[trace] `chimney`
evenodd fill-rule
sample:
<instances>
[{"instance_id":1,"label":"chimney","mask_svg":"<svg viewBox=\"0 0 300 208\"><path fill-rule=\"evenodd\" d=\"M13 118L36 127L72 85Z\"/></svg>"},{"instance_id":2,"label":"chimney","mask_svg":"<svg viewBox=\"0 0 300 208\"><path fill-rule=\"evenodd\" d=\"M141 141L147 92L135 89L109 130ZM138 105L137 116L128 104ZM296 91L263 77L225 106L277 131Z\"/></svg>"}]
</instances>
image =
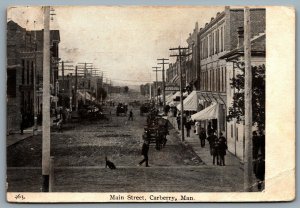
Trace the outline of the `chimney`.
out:
<instances>
[{"instance_id":1,"label":"chimney","mask_svg":"<svg viewBox=\"0 0 300 208\"><path fill-rule=\"evenodd\" d=\"M238 35L238 43L237 47L243 46L244 42L244 28L242 27L238 27L237 31Z\"/></svg>"}]
</instances>

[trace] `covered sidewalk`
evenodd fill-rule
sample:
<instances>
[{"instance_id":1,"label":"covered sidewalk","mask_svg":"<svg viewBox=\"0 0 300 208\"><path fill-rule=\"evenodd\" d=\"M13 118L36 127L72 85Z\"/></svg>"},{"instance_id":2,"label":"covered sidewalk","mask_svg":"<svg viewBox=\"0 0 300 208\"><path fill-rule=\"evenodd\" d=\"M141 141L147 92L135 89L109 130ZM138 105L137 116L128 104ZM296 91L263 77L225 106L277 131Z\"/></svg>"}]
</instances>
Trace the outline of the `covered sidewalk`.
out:
<instances>
[{"instance_id":1,"label":"covered sidewalk","mask_svg":"<svg viewBox=\"0 0 300 208\"><path fill-rule=\"evenodd\" d=\"M212 104L201 111L192 115L191 116L192 120L199 120L197 121L203 120L218 119L219 115L219 106L218 104L213 102Z\"/></svg>"},{"instance_id":2,"label":"covered sidewalk","mask_svg":"<svg viewBox=\"0 0 300 208\"><path fill-rule=\"evenodd\" d=\"M197 111L199 110L200 96L201 92L199 91L192 91L183 101L183 107L184 111ZM181 110L181 104L179 104L178 106L177 104L177 109L180 110Z\"/></svg>"}]
</instances>

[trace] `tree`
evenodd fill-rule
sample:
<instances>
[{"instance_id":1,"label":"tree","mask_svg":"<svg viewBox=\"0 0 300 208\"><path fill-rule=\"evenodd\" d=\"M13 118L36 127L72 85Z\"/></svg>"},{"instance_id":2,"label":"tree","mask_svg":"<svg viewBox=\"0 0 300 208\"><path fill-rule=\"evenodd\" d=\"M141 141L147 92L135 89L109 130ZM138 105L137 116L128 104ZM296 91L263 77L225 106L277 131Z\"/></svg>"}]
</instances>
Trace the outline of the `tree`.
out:
<instances>
[{"instance_id":1,"label":"tree","mask_svg":"<svg viewBox=\"0 0 300 208\"><path fill-rule=\"evenodd\" d=\"M257 125L260 130L263 130L265 127L265 65L256 66L252 67L252 115L253 125ZM244 86L245 80L244 75L244 69L241 69L243 73L236 76L237 77L232 79L230 84L232 88L237 89L233 96L233 102L231 107L229 107L229 113L227 116L227 120L230 121L234 118L236 118L239 124L244 118L245 109L244 106Z\"/></svg>"},{"instance_id":2,"label":"tree","mask_svg":"<svg viewBox=\"0 0 300 208\"><path fill-rule=\"evenodd\" d=\"M127 93L128 93L129 89L129 87L127 86L124 87L124 92Z\"/></svg>"}]
</instances>

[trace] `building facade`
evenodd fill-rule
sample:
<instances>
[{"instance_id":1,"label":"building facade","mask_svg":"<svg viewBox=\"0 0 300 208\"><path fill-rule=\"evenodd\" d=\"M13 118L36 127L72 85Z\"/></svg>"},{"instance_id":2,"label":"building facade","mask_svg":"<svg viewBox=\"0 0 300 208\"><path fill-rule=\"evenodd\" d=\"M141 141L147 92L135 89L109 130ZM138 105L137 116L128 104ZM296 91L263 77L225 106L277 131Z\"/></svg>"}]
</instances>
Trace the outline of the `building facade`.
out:
<instances>
[{"instance_id":1,"label":"building facade","mask_svg":"<svg viewBox=\"0 0 300 208\"><path fill-rule=\"evenodd\" d=\"M236 90L229 85L232 79L237 77L238 75L243 73L242 68L243 70L244 56L244 47L242 43L240 46L221 57L222 59L226 60L227 74L228 83L227 90L227 114L229 113L229 109L233 104L233 97ZM245 141L244 126L243 121L238 122L234 119L227 122L227 136L228 150L242 160L244 159L244 151L245 153L244 145ZM260 66L265 65L265 55L266 49L265 40L266 36L265 33L261 33L256 36L252 37L251 42L251 66ZM243 35L240 36L241 41L239 42L243 42ZM252 128L255 129L255 127Z\"/></svg>"},{"instance_id":2,"label":"building facade","mask_svg":"<svg viewBox=\"0 0 300 208\"><path fill-rule=\"evenodd\" d=\"M42 86L43 64L43 31L29 31L12 21L7 22L7 104L7 133L21 130L20 129L21 121L25 119L25 128L33 125L34 119L34 79L36 82L36 90L37 94L36 99L36 109L38 117L41 118L42 106ZM51 84L53 87L53 81L55 78L55 71L57 71L56 63L58 59L58 45L60 41L59 34L59 30L50 31L51 49L51 74L53 74Z\"/></svg>"},{"instance_id":3,"label":"building facade","mask_svg":"<svg viewBox=\"0 0 300 208\"><path fill-rule=\"evenodd\" d=\"M198 38L200 57L200 90L205 108L214 102L218 104L219 114L218 118L211 121L215 129L223 133L227 132L226 116L228 107L227 97L228 95L228 87L230 87L229 80L230 82L229 73L227 69L227 62L223 59L219 58L238 47L241 42L238 36L238 29L244 25L244 9L230 9L229 7L225 7L225 12L217 13L216 17L211 18L211 21L201 28L198 34ZM253 37L265 31L265 9L250 9L251 28L251 32L250 36Z\"/></svg>"}]
</instances>

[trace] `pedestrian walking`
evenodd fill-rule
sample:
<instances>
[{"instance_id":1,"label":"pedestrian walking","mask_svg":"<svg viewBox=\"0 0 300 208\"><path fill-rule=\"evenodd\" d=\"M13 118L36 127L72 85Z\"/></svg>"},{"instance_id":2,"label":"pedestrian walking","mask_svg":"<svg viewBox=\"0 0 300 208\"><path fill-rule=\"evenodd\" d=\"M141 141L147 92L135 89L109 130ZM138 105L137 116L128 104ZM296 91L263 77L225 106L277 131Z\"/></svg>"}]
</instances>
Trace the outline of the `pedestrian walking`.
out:
<instances>
[{"instance_id":1,"label":"pedestrian walking","mask_svg":"<svg viewBox=\"0 0 300 208\"><path fill-rule=\"evenodd\" d=\"M61 120L63 116L63 112L61 107L59 111L60 118Z\"/></svg>"},{"instance_id":2,"label":"pedestrian walking","mask_svg":"<svg viewBox=\"0 0 300 208\"><path fill-rule=\"evenodd\" d=\"M257 179L257 186L258 190L262 190L263 188L264 181L265 175L265 161L262 154L259 154L257 159L258 160L254 161L254 168L253 168L255 175Z\"/></svg>"},{"instance_id":3,"label":"pedestrian walking","mask_svg":"<svg viewBox=\"0 0 300 208\"><path fill-rule=\"evenodd\" d=\"M176 118L178 129L179 131L181 128L181 119L179 114Z\"/></svg>"},{"instance_id":4,"label":"pedestrian walking","mask_svg":"<svg viewBox=\"0 0 300 208\"><path fill-rule=\"evenodd\" d=\"M62 118L57 122L58 132L62 133L62 127L63 119Z\"/></svg>"},{"instance_id":5,"label":"pedestrian walking","mask_svg":"<svg viewBox=\"0 0 300 208\"><path fill-rule=\"evenodd\" d=\"M186 136L189 137L190 137L191 123L190 119L189 121L188 119L185 123L186 132Z\"/></svg>"},{"instance_id":6,"label":"pedestrian walking","mask_svg":"<svg viewBox=\"0 0 300 208\"><path fill-rule=\"evenodd\" d=\"M206 147L205 146L206 133L204 129L205 128L201 128L199 135L200 143L202 148Z\"/></svg>"},{"instance_id":7,"label":"pedestrian walking","mask_svg":"<svg viewBox=\"0 0 300 208\"><path fill-rule=\"evenodd\" d=\"M197 136L198 134L200 138L200 132L201 130L200 123L201 122L197 121L195 123L195 133Z\"/></svg>"},{"instance_id":8,"label":"pedestrian walking","mask_svg":"<svg viewBox=\"0 0 300 208\"><path fill-rule=\"evenodd\" d=\"M213 149L215 140L217 140L217 138L212 132L208 135L207 139L209 143L210 147L210 153L213 157Z\"/></svg>"},{"instance_id":9,"label":"pedestrian walking","mask_svg":"<svg viewBox=\"0 0 300 208\"><path fill-rule=\"evenodd\" d=\"M210 121L207 127L207 135L209 135L214 134L214 130L211 124L211 123Z\"/></svg>"},{"instance_id":10,"label":"pedestrian walking","mask_svg":"<svg viewBox=\"0 0 300 208\"><path fill-rule=\"evenodd\" d=\"M23 135L25 123L25 117L23 113L21 113L21 120L20 127L21 135Z\"/></svg>"},{"instance_id":11,"label":"pedestrian walking","mask_svg":"<svg viewBox=\"0 0 300 208\"><path fill-rule=\"evenodd\" d=\"M220 161L220 165L222 166L225 166L225 158L227 147L227 143L226 138L222 135L224 134L220 133L219 140L219 147L218 152L220 159L219 157Z\"/></svg>"},{"instance_id":12,"label":"pedestrian walking","mask_svg":"<svg viewBox=\"0 0 300 208\"><path fill-rule=\"evenodd\" d=\"M220 165L219 155L219 151L220 145L219 141L216 135L213 135L212 140L213 138L212 147L213 163L213 165L218 164L216 165Z\"/></svg>"},{"instance_id":13,"label":"pedestrian walking","mask_svg":"<svg viewBox=\"0 0 300 208\"><path fill-rule=\"evenodd\" d=\"M142 148L142 152L141 153L144 157L144 159L138 163L140 164L138 165L142 165L145 161L146 163L146 167L149 167L148 162L148 156L149 146L149 142L145 140L144 141Z\"/></svg>"},{"instance_id":14,"label":"pedestrian walking","mask_svg":"<svg viewBox=\"0 0 300 208\"><path fill-rule=\"evenodd\" d=\"M132 110L130 110L129 115L128 121L129 120L133 121L133 114Z\"/></svg>"}]
</instances>

